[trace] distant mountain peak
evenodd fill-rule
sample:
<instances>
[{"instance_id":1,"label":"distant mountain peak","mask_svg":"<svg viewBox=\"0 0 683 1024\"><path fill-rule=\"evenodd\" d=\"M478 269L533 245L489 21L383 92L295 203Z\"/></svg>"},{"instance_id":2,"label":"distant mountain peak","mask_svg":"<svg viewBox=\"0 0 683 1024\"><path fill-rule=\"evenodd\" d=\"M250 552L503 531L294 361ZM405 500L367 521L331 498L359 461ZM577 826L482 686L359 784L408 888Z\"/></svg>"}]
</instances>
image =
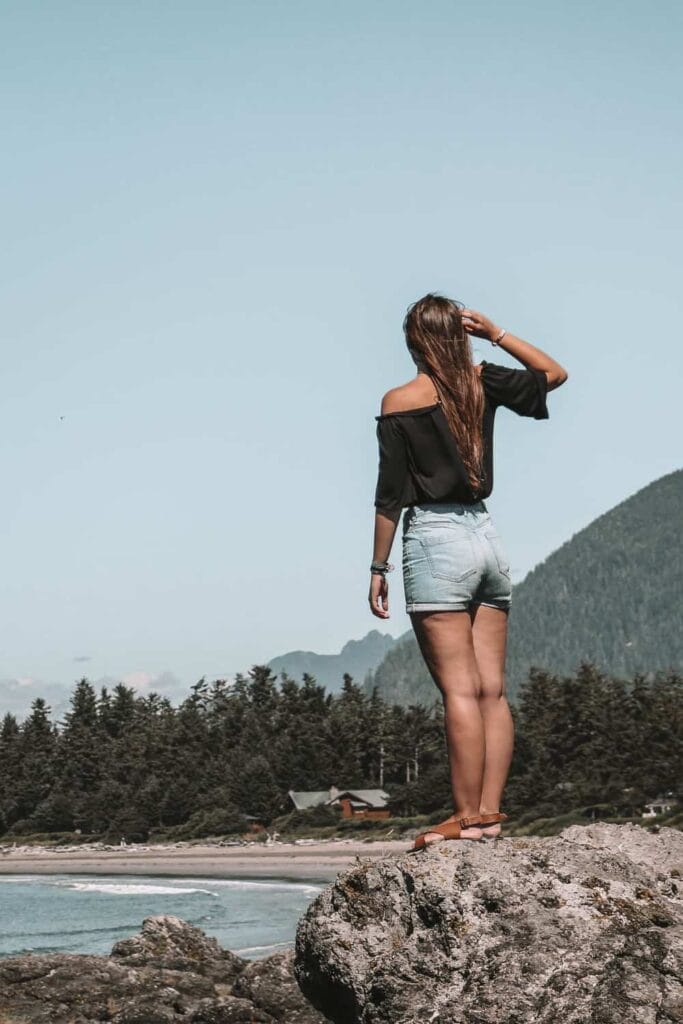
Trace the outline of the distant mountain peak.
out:
<instances>
[{"instance_id":1,"label":"distant mountain peak","mask_svg":"<svg viewBox=\"0 0 683 1024\"><path fill-rule=\"evenodd\" d=\"M362 684L368 672L377 667L392 648L398 641L388 633L381 633L378 629L373 629L360 639L347 641L338 654L319 654L313 651L295 650L269 660L268 665L275 674L285 673L292 678L299 680L305 672L315 677L316 681L330 692L335 693L341 690L344 674L348 673L358 685Z\"/></svg>"}]
</instances>

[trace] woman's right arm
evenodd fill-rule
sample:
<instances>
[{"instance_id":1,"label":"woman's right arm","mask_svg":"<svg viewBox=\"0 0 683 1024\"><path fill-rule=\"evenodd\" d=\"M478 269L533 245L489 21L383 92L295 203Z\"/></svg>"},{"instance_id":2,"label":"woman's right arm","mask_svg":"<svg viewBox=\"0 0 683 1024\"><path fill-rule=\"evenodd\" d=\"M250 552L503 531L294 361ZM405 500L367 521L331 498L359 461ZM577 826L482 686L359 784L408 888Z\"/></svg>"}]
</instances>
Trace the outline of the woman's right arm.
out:
<instances>
[{"instance_id":1,"label":"woman's right arm","mask_svg":"<svg viewBox=\"0 0 683 1024\"><path fill-rule=\"evenodd\" d=\"M525 367L545 372L548 379L548 391L558 387L568 379L568 374L565 368L541 349L507 331L498 345L521 362ZM503 329L482 313L469 309L462 309L463 325L468 334L491 341L496 339Z\"/></svg>"}]
</instances>

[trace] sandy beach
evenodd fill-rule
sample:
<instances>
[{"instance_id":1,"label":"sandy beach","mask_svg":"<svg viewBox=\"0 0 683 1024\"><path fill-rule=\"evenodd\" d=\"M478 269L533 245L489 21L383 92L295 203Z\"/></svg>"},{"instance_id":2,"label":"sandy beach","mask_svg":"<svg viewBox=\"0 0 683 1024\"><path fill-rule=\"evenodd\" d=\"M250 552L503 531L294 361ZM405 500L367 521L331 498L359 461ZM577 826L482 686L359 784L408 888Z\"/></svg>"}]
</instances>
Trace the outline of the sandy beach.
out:
<instances>
[{"instance_id":1,"label":"sandy beach","mask_svg":"<svg viewBox=\"0 0 683 1024\"><path fill-rule=\"evenodd\" d=\"M332 880L340 871L354 863L357 857L365 859L401 854L411 847L410 840L375 842L344 840L330 842L253 844L246 846L191 845L104 847L66 847L57 848L20 846L0 848L0 874L50 874L137 875L254 878L275 877L279 878Z\"/></svg>"}]
</instances>

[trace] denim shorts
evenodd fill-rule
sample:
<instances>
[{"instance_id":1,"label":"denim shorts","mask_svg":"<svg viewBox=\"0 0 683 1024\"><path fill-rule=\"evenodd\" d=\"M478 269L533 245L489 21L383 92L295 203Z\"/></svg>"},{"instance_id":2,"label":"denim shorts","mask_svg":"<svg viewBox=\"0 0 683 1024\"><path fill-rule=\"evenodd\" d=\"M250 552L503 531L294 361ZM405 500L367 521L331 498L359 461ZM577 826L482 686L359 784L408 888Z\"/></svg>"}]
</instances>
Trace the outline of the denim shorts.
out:
<instances>
[{"instance_id":1,"label":"denim shorts","mask_svg":"<svg viewBox=\"0 0 683 1024\"><path fill-rule=\"evenodd\" d=\"M466 610L477 603L509 611L511 604L511 577L510 562L483 499L473 503L445 502L421 504L407 507L404 512L402 543L403 577L407 612L447 610Z\"/></svg>"}]
</instances>

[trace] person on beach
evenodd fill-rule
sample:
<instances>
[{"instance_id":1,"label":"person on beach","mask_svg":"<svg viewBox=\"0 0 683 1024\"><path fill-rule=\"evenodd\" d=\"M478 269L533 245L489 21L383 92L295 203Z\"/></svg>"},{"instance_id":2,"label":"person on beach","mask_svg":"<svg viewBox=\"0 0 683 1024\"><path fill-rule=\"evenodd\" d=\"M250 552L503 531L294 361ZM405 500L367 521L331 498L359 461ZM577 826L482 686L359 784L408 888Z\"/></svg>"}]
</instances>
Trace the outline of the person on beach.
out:
<instances>
[{"instance_id":1,"label":"person on beach","mask_svg":"<svg viewBox=\"0 0 683 1024\"><path fill-rule=\"evenodd\" d=\"M371 612L379 618L389 618L388 560L403 509L402 562L406 607L421 653L443 700L454 814L417 837L413 850L447 839L498 838L505 815L500 808L513 751L515 728L505 694L505 658L511 598L511 571L506 549L484 501L493 490L493 429L496 410L502 405L521 416L547 420L546 393L567 381L567 371L546 353L457 301L431 292L409 306L403 326L407 347L418 371L414 379L385 393L376 420L379 462L375 501L374 547L369 597ZM503 349L525 366L524 370L485 361L473 364L470 334Z\"/></svg>"}]
</instances>

